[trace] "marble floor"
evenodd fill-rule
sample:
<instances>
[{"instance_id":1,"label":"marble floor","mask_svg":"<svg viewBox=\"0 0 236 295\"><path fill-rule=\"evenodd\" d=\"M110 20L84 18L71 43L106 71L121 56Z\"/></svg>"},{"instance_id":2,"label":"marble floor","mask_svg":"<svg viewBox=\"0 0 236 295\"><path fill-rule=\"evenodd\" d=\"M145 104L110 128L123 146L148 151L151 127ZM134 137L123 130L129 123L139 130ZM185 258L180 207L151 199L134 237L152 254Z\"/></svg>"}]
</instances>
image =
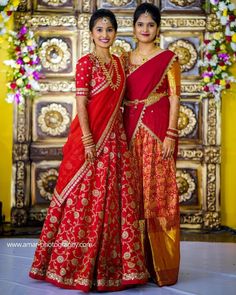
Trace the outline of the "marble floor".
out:
<instances>
[{"instance_id":1,"label":"marble floor","mask_svg":"<svg viewBox=\"0 0 236 295\"><path fill-rule=\"evenodd\" d=\"M236 243L189 241L181 241L181 263L179 279L178 283L173 286L161 288L151 283L144 286L117 292L114 294L125 295L182 295L236 295ZM37 238L0 238L0 294L5 295L26 295L30 294L37 295L65 295L82 294L77 290L67 290L58 288L46 282L33 280L28 277L28 272L31 264ZM111 292L106 292L106 295L111 295Z\"/></svg>"}]
</instances>

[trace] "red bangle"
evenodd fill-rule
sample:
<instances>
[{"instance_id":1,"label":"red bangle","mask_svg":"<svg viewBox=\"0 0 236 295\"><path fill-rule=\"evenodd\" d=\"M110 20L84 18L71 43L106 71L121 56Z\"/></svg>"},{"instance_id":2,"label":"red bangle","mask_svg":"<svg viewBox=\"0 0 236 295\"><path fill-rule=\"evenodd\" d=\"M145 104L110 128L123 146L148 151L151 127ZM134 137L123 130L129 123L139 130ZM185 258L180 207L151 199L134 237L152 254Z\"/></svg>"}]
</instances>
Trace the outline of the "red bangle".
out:
<instances>
[{"instance_id":1,"label":"red bangle","mask_svg":"<svg viewBox=\"0 0 236 295\"><path fill-rule=\"evenodd\" d=\"M168 128L167 131L171 131L170 132L178 134L178 129L172 128Z\"/></svg>"}]
</instances>

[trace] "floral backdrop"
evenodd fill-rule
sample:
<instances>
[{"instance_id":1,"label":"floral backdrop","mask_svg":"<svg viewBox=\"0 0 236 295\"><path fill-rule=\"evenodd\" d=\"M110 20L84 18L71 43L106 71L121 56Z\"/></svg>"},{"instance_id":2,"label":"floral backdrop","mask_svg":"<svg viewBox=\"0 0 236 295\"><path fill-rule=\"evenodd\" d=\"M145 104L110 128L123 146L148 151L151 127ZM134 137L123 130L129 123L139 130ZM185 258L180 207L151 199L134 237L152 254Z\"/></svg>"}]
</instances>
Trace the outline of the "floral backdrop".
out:
<instances>
[{"instance_id":1,"label":"floral backdrop","mask_svg":"<svg viewBox=\"0 0 236 295\"><path fill-rule=\"evenodd\" d=\"M236 52L236 14L235 5L228 0L210 0L210 5L211 11L215 13L220 22L221 26L221 31L213 33L207 33L205 37L204 43L201 48L203 49L204 55L203 60L199 61L199 64L202 68L202 78L203 92L202 97L207 97L211 93L215 98L218 101L220 98L222 90L230 88L231 82L236 82L235 78L231 75L229 71L229 67L235 62Z\"/></svg>"}]
</instances>

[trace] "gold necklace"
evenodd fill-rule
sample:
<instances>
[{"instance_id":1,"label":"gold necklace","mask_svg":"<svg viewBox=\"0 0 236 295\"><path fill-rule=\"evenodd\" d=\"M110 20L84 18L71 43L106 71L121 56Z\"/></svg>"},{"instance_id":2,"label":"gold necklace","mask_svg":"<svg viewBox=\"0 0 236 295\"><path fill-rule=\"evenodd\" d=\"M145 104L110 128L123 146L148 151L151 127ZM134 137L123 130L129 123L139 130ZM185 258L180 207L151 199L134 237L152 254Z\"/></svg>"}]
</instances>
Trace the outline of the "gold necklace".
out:
<instances>
[{"instance_id":1,"label":"gold necklace","mask_svg":"<svg viewBox=\"0 0 236 295\"><path fill-rule=\"evenodd\" d=\"M147 54L145 55L141 53L139 49L136 50L135 53L138 58L140 58L141 62L144 63L149 60L152 55L157 49L157 47L154 48L154 49L150 51L150 54L149 52L147 56Z\"/></svg>"},{"instance_id":2,"label":"gold necklace","mask_svg":"<svg viewBox=\"0 0 236 295\"><path fill-rule=\"evenodd\" d=\"M116 83L113 83L112 79L113 77L113 75L111 76L105 65L105 64L101 57L98 56L95 51L93 53L94 55L97 59L100 65L108 83L112 89L113 90L115 90L119 88L121 80L121 77L118 70L118 66L116 60L115 61L111 54L111 62L113 67L114 67L116 75Z\"/></svg>"}]
</instances>

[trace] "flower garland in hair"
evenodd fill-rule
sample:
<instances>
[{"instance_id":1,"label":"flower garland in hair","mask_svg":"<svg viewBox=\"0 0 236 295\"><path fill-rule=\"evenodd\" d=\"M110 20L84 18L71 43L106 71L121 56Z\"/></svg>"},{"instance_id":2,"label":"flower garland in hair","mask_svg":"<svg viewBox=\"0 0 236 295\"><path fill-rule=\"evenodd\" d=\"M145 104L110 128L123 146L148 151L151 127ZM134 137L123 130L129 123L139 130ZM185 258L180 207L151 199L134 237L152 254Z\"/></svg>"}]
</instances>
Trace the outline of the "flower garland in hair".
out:
<instances>
[{"instance_id":1,"label":"flower garland in hair","mask_svg":"<svg viewBox=\"0 0 236 295\"><path fill-rule=\"evenodd\" d=\"M19 4L20 0L0 0L0 36L2 36L7 32L6 25L6 24L9 20L12 14L12 12L16 11Z\"/></svg>"},{"instance_id":2,"label":"flower garland in hair","mask_svg":"<svg viewBox=\"0 0 236 295\"><path fill-rule=\"evenodd\" d=\"M41 90L40 89L38 81L40 77L40 71L41 69L40 60L38 56L38 47L35 39L34 34L30 29L24 26L18 32L10 31L8 39L10 47L10 53L11 59L3 62L8 66L11 67L11 71L9 71L8 76L8 91L6 101L10 103L14 103L20 104L24 103L26 97L30 97L31 98L35 96L37 91Z\"/></svg>"},{"instance_id":3,"label":"flower garland in hair","mask_svg":"<svg viewBox=\"0 0 236 295\"><path fill-rule=\"evenodd\" d=\"M228 68L232 65L235 60L236 54L236 16L235 5L229 0L210 0L210 5L211 9L215 12L217 17L219 20L222 27L222 32L206 33L204 43L201 47L203 50L203 60L199 61L199 66L203 68L202 74L202 78L203 92L202 97L207 97L210 92L214 96L216 100L219 100L221 95L222 90L230 88L230 83L236 81L234 77L229 73Z\"/></svg>"}]
</instances>

